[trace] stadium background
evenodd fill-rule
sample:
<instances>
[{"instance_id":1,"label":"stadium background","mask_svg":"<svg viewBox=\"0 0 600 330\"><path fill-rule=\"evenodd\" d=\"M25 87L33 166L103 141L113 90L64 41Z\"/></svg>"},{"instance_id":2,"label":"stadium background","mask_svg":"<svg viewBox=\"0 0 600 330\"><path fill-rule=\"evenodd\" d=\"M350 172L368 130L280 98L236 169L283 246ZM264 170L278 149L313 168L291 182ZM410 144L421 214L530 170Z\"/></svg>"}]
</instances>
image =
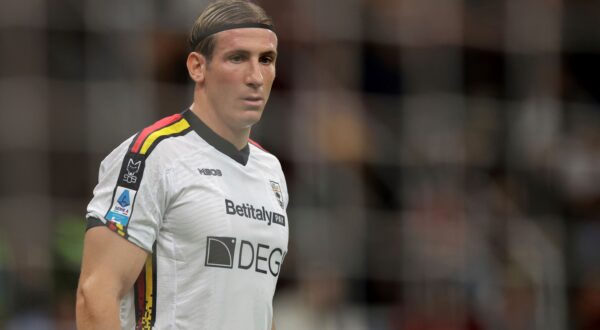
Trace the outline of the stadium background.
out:
<instances>
[{"instance_id":1,"label":"stadium background","mask_svg":"<svg viewBox=\"0 0 600 330\"><path fill-rule=\"evenodd\" d=\"M287 176L290 193L291 238L274 305L279 329L600 329L600 30L600 3L581 0L326 0L258 1L275 18L279 39L278 75L264 119L255 129L252 137L280 158ZM0 6L0 307L0 329L73 329L73 303L79 266L84 211L96 181L99 162L119 142L160 117L182 110L190 104L191 88L184 65L187 32L205 1L113 0L4 0Z\"/></svg>"}]
</instances>

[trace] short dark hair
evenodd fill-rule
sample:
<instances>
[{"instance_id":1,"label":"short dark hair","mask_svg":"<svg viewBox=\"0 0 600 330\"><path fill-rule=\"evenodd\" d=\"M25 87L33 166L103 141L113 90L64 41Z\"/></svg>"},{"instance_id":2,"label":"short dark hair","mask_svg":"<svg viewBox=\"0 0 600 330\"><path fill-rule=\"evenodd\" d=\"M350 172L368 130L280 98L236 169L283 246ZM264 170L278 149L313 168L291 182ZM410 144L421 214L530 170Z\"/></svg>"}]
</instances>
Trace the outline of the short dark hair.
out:
<instances>
[{"instance_id":1,"label":"short dark hair","mask_svg":"<svg viewBox=\"0 0 600 330\"><path fill-rule=\"evenodd\" d=\"M196 20L191 31L189 39L189 44L191 51L199 51L209 61L211 60L215 46L215 39L214 35L210 35L201 39L205 32L216 28L222 25L231 24L257 23L273 25L272 20L261 7L256 4L246 0L218 0L209 4Z\"/></svg>"}]
</instances>

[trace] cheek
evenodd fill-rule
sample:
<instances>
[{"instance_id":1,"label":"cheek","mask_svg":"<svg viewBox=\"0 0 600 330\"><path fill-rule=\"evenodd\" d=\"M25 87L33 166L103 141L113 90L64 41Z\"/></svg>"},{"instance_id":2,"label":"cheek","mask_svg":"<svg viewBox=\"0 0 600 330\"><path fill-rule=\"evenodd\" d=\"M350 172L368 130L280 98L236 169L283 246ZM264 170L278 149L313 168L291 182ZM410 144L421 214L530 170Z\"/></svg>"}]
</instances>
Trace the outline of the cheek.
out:
<instances>
[{"instance_id":1,"label":"cheek","mask_svg":"<svg viewBox=\"0 0 600 330\"><path fill-rule=\"evenodd\" d=\"M240 79L241 74L241 70L231 67L227 67L229 66L225 65L221 67L220 67L218 71L219 72L214 72L216 73L214 77L216 81L217 81L221 84L230 84L234 83Z\"/></svg>"},{"instance_id":2,"label":"cheek","mask_svg":"<svg viewBox=\"0 0 600 330\"><path fill-rule=\"evenodd\" d=\"M234 84L238 81L239 81L235 72L229 72L225 74L224 74L219 77L219 81L221 84L225 84L229 85L230 84Z\"/></svg>"},{"instance_id":3,"label":"cheek","mask_svg":"<svg viewBox=\"0 0 600 330\"><path fill-rule=\"evenodd\" d=\"M269 68L263 71L263 77L271 83L272 83L275 78L275 69L273 68Z\"/></svg>"}]
</instances>

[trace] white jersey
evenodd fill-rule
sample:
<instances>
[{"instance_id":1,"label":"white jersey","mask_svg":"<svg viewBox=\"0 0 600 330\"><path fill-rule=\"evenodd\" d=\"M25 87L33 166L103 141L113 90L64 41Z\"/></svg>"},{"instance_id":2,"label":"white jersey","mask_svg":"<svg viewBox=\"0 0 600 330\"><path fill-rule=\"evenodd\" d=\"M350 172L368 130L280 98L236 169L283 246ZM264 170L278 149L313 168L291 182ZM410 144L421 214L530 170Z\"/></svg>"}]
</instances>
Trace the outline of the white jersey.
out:
<instances>
[{"instance_id":1,"label":"white jersey","mask_svg":"<svg viewBox=\"0 0 600 330\"><path fill-rule=\"evenodd\" d=\"M212 131L188 109L184 113L167 117L145 129L116 148L101 164L98 184L87 210L88 226L103 225L150 253L143 270L131 291L121 302L121 323L123 329L270 329L272 320L272 300L283 260L287 252L289 223L286 212L288 196L284 175L277 159L250 141L247 147L240 151Z\"/></svg>"}]
</instances>

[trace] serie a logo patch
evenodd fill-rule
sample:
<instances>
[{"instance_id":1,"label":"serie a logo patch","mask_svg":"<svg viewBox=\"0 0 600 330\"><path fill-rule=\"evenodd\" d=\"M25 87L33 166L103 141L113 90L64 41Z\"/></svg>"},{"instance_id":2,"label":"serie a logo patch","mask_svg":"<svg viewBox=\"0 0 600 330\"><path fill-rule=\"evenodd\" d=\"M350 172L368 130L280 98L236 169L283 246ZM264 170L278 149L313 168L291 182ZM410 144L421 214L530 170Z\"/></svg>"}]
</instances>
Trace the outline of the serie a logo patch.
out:
<instances>
[{"instance_id":1,"label":"serie a logo patch","mask_svg":"<svg viewBox=\"0 0 600 330\"><path fill-rule=\"evenodd\" d=\"M137 191L123 187L117 186L111 206L110 210L107 212L106 217L107 220L117 223L123 226L127 226L132 210L133 201L137 192Z\"/></svg>"}]
</instances>

